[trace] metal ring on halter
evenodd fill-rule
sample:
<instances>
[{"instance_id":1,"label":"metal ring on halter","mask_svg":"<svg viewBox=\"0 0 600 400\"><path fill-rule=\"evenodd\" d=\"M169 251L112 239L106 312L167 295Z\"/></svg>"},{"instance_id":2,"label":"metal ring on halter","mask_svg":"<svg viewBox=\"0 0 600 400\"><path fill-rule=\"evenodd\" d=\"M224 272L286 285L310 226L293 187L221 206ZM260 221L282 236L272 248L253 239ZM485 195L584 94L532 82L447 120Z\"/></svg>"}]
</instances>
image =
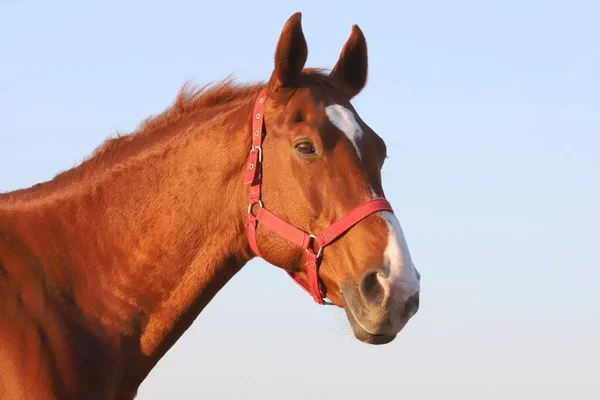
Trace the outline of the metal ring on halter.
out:
<instances>
[{"instance_id":1,"label":"metal ring on halter","mask_svg":"<svg viewBox=\"0 0 600 400\"><path fill-rule=\"evenodd\" d=\"M316 257L318 260L321 256L323 252L323 247L320 247L318 251L317 252ZM314 242L318 241L317 240L317 236L313 234L309 234L308 236L313 239ZM312 249L309 249L307 248L306 250L307 252Z\"/></svg>"},{"instance_id":2,"label":"metal ring on halter","mask_svg":"<svg viewBox=\"0 0 600 400\"><path fill-rule=\"evenodd\" d=\"M249 203L248 209L248 213L249 215L252 211L252 209L253 205L258 204L256 203L251 203L250 205ZM258 203L259 207L261 208L265 207L264 206L261 200L258 200Z\"/></svg>"},{"instance_id":3,"label":"metal ring on halter","mask_svg":"<svg viewBox=\"0 0 600 400\"><path fill-rule=\"evenodd\" d=\"M251 151L258 150L259 154L258 157L258 161L261 162L262 162L262 147L260 146L252 146Z\"/></svg>"}]
</instances>

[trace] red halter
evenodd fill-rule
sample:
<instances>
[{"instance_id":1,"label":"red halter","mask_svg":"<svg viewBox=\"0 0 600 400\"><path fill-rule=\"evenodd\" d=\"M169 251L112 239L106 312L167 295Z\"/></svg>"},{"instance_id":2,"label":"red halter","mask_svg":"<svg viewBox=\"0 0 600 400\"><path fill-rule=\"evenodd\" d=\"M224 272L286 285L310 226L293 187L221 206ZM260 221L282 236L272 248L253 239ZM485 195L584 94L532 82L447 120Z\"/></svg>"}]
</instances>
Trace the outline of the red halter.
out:
<instances>
[{"instance_id":1,"label":"red halter","mask_svg":"<svg viewBox=\"0 0 600 400\"><path fill-rule=\"evenodd\" d=\"M303 279L299 274L287 271L291 278L308 292L318 304L332 304L324 301L319 285L318 269L324 248L356 224L374 212L383 211L393 211L391 206L387 200L381 198L369 201L357 207L344 216L327 227L317 236L307 233L285 221L266 209L261 201L262 165L262 151L264 111L264 107L266 100L266 92L263 88L256 99L253 117L252 142L244 183L250 185L250 197L246 227L248 242L252 250L257 256L261 257L256 240L256 229L259 221L280 235L306 251L306 270L307 280ZM259 207L257 213L253 214L252 209L257 203ZM314 242L318 243L319 247L317 252L313 251Z\"/></svg>"}]
</instances>

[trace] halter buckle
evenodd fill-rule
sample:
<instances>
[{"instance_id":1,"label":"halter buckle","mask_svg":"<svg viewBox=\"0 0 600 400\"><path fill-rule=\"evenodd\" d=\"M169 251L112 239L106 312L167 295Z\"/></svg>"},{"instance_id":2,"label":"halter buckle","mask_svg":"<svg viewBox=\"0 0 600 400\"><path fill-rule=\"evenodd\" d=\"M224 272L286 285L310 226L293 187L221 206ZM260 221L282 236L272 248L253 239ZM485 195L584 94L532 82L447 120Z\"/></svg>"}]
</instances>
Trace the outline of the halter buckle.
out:
<instances>
[{"instance_id":1,"label":"halter buckle","mask_svg":"<svg viewBox=\"0 0 600 400\"><path fill-rule=\"evenodd\" d=\"M258 151L258 161L259 163L262 162L262 147L260 146L254 146L254 144L251 148L250 153L252 153L254 151Z\"/></svg>"}]
</instances>

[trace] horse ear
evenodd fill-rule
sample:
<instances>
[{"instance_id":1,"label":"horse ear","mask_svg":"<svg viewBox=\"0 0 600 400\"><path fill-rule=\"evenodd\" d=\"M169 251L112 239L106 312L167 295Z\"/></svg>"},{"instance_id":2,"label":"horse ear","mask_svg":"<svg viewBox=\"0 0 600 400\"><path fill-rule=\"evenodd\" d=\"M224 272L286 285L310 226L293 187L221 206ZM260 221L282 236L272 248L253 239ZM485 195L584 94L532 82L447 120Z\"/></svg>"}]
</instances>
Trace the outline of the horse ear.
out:
<instances>
[{"instance_id":1,"label":"horse ear","mask_svg":"<svg viewBox=\"0 0 600 400\"><path fill-rule=\"evenodd\" d=\"M367 45L365 37L358 25L353 25L350 37L345 44L341 52L338 60L330 75L345 84L349 90L351 98L357 95L363 89L366 84L368 72L368 56Z\"/></svg>"},{"instance_id":2,"label":"horse ear","mask_svg":"<svg viewBox=\"0 0 600 400\"><path fill-rule=\"evenodd\" d=\"M268 85L270 90L273 91L283 87L288 87L292 86L296 83L300 76L307 59L308 52L306 40L301 25L301 13L297 12L290 17L286 22L281 33L275 52L274 63L274 70Z\"/></svg>"}]
</instances>

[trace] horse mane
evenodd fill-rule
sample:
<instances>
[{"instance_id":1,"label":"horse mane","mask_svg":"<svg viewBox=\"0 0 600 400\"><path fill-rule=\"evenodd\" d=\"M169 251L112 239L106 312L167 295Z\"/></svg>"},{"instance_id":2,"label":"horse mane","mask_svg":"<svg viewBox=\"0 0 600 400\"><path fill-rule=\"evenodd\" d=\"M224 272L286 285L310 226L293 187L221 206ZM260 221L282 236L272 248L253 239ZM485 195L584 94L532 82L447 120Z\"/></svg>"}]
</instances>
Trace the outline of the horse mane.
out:
<instances>
[{"instance_id":1,"label":"horse mane","mask_svg":"<svg viewBox=\"0 0 600 400\"><path fill-rule=\"evenodd\" d=\"M55 175L53 179L46 182L36 184L30 187L0 194L0 199L5 201L28 198L40 193L44 190L55 189L66 183L88 177L98 171L102 171L109 167L125 160L131 156L158 142L169 140L181 130L173 128L180 126L193 117L195 122L200 123L208 121L233 104L253 101L258 92L265 86L265 82L241 83L229 76L223 80L201 86L196 86L190 81L185 81L171 105L157 115L150 116L141 122L131 133L125 134L117 132L115 136L108 138L77 166ZM303 71L300 84L324 84L337 90L346 91L343 85L331 78L324 69L308 68Z\"/></svg>"},{"instance_id":2,"label":"horse mane","mask_svg":"<svg viewBox=\"0 0 600 400\"><path fill-rule=\"evenodd\" d=\"M138 128L129 134L123 135L117 132L117 136L106 140L92 154L91 158L104 158L109 154L136 140L146 140L153 135L164 131L168 128L192 116L197 116L202 113L206 114L215 108L228 105L240 99L244 100L255 94L260 90L261 84L248 84L236 82L233 78L229 77L222 81L201 86L195 86L190 81L186 81L170 106L158 115L148 117L139 124Z\"/></svg>"},{"instance_id":3,"label":"horse mane","mask_svg":"<svg viewBox=\"0 0 600 400\"><path fill-rule=\"evenodd\" d=\"M76 166L55 175L51 180L28 187L5 193L0 193L0 200L6 201L30 198L39 194L43 191L55 189L65 184L88 177L98 171L102 171L109 167L125 160L136 153L158 142L166 141L173 137L180 130L171 128L196 116L199 122L208 120L215 115L215 111L220 111L234 102L250 100L251 96L258 93L262 87L261 83L242 83L235 81L231 76L220 81L199 86L195 85L190 81L185 81L171 105L159 114L150 116L141 122L132 132L124 134L119 132L103 141L92 153Z\"/></svg>"}]
</instances>

